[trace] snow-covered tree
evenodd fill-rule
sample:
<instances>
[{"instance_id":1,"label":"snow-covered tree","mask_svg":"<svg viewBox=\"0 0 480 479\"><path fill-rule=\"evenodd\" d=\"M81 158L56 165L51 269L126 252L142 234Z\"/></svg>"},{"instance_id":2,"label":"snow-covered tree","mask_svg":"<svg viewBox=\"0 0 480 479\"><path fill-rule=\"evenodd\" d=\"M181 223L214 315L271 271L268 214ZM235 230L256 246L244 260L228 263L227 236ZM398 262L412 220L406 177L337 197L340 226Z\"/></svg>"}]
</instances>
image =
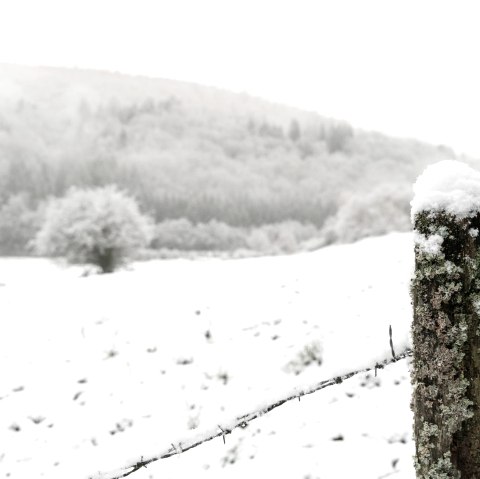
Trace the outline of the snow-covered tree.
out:
<instances>
[{"instance_id":1,"label":"snow-covered tree","mask_svg":"<svg viewBox=\"0 0 480 479\"><path fill-rule=\"evenodd\" d=\"M137 201L113 186L91 189L81 189L73 188L68 191L65 197L52 200L46 210L45 221L35 239L35 245L38 253L53 256L64 256L70 263L91 264L98 265L103 273L108 273L113 271L140 248L144 247L150 240L152 231L151 220L141 213Z\"/></svg>"}]
</instances>

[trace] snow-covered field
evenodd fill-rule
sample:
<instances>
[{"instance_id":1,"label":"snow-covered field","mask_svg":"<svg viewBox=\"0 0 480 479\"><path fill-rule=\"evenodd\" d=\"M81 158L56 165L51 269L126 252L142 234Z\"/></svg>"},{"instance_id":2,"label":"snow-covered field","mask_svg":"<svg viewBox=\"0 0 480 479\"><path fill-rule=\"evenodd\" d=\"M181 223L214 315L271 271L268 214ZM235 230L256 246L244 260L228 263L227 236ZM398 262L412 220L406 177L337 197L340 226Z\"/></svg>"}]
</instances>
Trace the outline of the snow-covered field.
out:
<instances>
[{"instance_id":1,"label":"snow-covered field","mask_svg":"<svg viewBox=\"0 0 480 479\"><path fill-rule=\"evenodd\" d=\"M388 326L392 325L394 345L398 353L407 346L411 317L409 282L413 266L413 247L411 234L394 234L344 246L336 246L294 256L232 260L209 259L153 261L134 264L130 269L109 275L82 277L80 267L63 267L44 259L0 259L0 477L20 478L81 479L117 468L209 430L295 390L390 357ZM408 363L405 359L377 372L379 376L360 374L340 384L288 403L226 436L226 444L219 438L177 456L154 463L130 476L135 479L208 478L344 479L414 478Z\"/></svg>"}]
</instances>

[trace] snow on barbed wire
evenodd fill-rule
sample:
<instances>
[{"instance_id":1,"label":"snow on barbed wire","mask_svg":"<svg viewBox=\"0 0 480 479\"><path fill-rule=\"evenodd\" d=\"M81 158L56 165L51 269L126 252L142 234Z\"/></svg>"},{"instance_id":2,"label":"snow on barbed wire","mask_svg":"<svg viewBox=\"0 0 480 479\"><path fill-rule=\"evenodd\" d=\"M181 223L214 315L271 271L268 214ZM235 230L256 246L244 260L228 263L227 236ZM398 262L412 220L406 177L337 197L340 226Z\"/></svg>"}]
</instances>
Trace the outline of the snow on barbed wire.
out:
<instances>
[{"instance_id":1,"label":"snow on barbed wire","mask_svg":"<svg viewBox=\"0 0 480 479\"><path fill-rule=\"evenodd\" d=\"M411 214L412 222L417 214L423 211L444 211L459 218L469 217L480 211L480 173L463 162L451 160L444 160L429 166L425 170L418 178L414 186L414 197L411 203Z\"/></svg>"},{"instance_id":2,"label":"snow on barbed wire","mask_svg":"<svg viewBox=\"0 0 480 479\"><path fill-rule=\"evenodd\" d=\"M342 375L323 380L304 389L294 388L289 395L279 398L273 402L266 402L260 407L248 413L236 417L192 437L173 442L162 451L156 454L137 456L126 461L122 467L108 472L97 472L86 479L120 479L131 475L152 463L183 453L215 438L222 437L225 444L225 436L231 434L235 429L247 427L248 423L263 416L273 410L295 399L300 400L304 395L309 395L328 387L340 384L356 375L374 370L377 376L377 370L403 359L410 358L413 353L409 347L396 356L392 347L391 351L392 357L383 359L383 361L376 362L368 367L354 370Z\"/></svg>"}]
</instances>

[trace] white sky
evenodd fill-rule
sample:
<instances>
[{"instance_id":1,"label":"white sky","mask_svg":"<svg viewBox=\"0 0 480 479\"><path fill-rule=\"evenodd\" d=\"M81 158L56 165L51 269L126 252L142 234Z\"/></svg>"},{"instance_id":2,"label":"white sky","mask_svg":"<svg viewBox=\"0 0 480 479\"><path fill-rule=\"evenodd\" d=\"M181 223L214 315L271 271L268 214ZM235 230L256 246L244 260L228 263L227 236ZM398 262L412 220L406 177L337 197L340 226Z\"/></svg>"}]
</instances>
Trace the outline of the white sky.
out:
<instances>
[{"instance_id":1,"label":"white sky","mask_svg":"<svg viewBox=\"0 0 480 479\"><path fill-rule=\"evenodd\" d=\"M108 0L0 0L0 62L92 68L184 80L248 93L350 121L354 126L379 130L394 135L415 137L435 143L452 145L457 151L480 154L480 1L476 0Z\"/></svg>"}]
</instances>

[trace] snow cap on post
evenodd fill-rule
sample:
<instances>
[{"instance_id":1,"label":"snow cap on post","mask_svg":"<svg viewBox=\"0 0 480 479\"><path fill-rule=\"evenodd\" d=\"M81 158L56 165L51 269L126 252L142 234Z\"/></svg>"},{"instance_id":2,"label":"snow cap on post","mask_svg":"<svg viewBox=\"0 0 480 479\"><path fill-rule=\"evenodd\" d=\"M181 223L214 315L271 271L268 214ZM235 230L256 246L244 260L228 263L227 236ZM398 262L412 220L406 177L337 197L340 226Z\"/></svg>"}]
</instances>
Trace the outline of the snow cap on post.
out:
<instances>
[{"instance_id":1,"label":"snow cap on post","mask_svg":"<svg viewBox=\"0 0 480 479\"><path fill-rule=\"evenodd\" d=\"M414 186L414 197L411 203L411 215L412 223L417 214L425 211L436 212L443 211L460 219L470 217L480 212L480 173L463 162L451 160L445 160L428 166L418 178Z\"/></svg>"}]
</instances>

